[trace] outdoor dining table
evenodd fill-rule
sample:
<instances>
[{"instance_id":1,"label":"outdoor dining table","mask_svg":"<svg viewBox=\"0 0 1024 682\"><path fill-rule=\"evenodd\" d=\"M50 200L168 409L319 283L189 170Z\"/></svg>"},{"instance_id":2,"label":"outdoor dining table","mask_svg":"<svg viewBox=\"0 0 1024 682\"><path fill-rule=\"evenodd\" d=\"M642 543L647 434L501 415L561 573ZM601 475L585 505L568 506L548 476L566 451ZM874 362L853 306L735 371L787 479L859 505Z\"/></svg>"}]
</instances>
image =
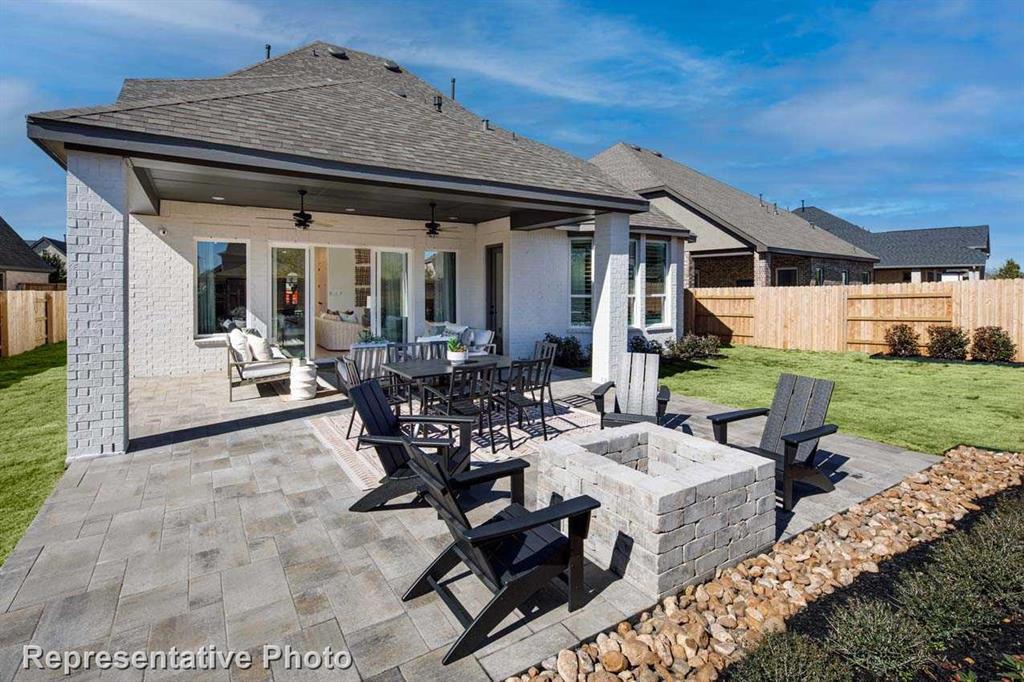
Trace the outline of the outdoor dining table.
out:
<instances>
[{"instance_id":1,"label":"outdoor dining table","mask_svg":"<svg viewBox=\"0 0 1024 682\"><path fill-rule=\"evenodd\" d=\"M382 369L403 379L407 382L413 382L417 384L422 412L426 404L425 385L429 379L450 375L453 367L471 368L486 365L492 365L500 372L511 368L512 360L509 356L494 354L472 355L466 362L455 365L443 358L431 359L417 359L383 363Z\"/></svg>"}]
</instances>

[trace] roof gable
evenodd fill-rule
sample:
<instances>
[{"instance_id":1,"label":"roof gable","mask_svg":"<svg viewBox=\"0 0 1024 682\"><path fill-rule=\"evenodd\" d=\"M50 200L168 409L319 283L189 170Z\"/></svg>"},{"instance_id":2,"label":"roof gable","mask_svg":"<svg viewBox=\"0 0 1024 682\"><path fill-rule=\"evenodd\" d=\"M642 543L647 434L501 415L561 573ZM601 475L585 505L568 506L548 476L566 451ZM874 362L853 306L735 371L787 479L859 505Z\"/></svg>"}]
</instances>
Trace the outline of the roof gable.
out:
<instances>
[{"instance_id":1,"label":"roof gable","mask_svg":"<svg viewBox=\"0 0 1024 682\"><path fill-rule=\"evenodd\" d=\"M0 269L9 270L51 272L52 268L28 246L25 242L4 219L0 216Z\"/></svg>"},{"instance_id":2,"label":"roof gable","mask_svg":"<svg viewBox=\"0 0 1024 682\"><path fill-rule=\"evenodd\" d=\"M778 208L727 184L650 150L619 143L590 160L628 188L643 193L649 193L663 188L695 210L735 232L740 236L769 250L782 250L825 254L842 257L874 260L872 253L811 225L805 220L783 209Z\"/></svg>"}]
</instances>

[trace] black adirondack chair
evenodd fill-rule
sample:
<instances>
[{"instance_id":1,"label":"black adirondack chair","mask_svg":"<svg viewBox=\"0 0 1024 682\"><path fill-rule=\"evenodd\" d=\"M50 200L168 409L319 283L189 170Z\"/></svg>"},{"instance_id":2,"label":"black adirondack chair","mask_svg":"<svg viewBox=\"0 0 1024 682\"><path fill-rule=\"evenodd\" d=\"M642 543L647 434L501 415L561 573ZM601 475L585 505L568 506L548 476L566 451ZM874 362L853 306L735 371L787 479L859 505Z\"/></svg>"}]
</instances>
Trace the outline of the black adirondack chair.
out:
<instances>
[{"instance_id":1,"label":"black adirondack chair","mask_svg":"<svg viewBox=\"0 0 1024 682\"><path fill-rule=\"evenodd\" d=\"M607 426L619 426L640 422L651 422L660 425L664 418L670 396L669 388L658 385L660 355L656 354L634 353L626 353L620 368L618 380L603 384L592 392L596 407L601 416L600 428ZM614 387L614 399L612 411L606 410L605 394Z\"/></svg>"},{"instance_id":2,"label":"black adirondack chair","mask_svg":"<svg viewBox=\"0 0 1024 682\"><path fill-rule=\"evenodd\" d=\"M771 407L739 410L707 416L713 426L715 439L720 443L727 444L728 423L759 416L769 416L758 447L733 446L773 459L776 463L776 484L782 490L783 507L787 512L793 509L793 481L803 481L827 492L834 490L834 485L814 463L820 438L835 433L838 429L836 425L824 423L834 385L832 381L788 374L782 374L778 382Z\"/></svg>"},{"instance_id":3,"label":"black adirondack chair","mask_svg":"<svg viewBox=\"0 0 1024 682\"><path fill-rule=\"evenodd\" d=\"M588 496L581 496L532 512L515 502L483 524L472 527L458 502L457 495L469 481L496 480L529 466L524 460L515 459L447 478L440 463L409 441L404 440L410 466L421 478L426 499L449 527L453 540L423 572L402 597L405 602L434 590L466 629L441 660L446 665L477 650L495 627L531 596L557 577L568 584L570 612L583 605L583 543L589 531L591 511L600 506L598 501ZM443 578L461 562L493 593L492 600L474 617L470 616L448 587ZM568 537L551 525L568 519Z\"/></svg>"},{"instance_id":4,"label":"black adirondack chair","mask_svg":"<svg viewBox=\"0 0 1024 682\"><path fill-rule=\"evenodd\" d=\"M363 512L379 508L391 500L416 491L422 485L416 474L410 469L404 445L380 441L379 437L392 437L411 436L411 430L434 426L447 430L457 426L459 433L458 440L436 435L416 437L414 441L418 448L432 449L447 475L454 475L469 469L472 429L476 421L475 417L449 416L399 415L392 409L393 403L377 379L372 379L350 388L350 397L364 425L366 434L359 437L360 444L373 445L385 472L379 486L362 497L350 507L350 511ZM518 480L520 501L522 498L522 479Z\"/></svg>"}]
</instances>

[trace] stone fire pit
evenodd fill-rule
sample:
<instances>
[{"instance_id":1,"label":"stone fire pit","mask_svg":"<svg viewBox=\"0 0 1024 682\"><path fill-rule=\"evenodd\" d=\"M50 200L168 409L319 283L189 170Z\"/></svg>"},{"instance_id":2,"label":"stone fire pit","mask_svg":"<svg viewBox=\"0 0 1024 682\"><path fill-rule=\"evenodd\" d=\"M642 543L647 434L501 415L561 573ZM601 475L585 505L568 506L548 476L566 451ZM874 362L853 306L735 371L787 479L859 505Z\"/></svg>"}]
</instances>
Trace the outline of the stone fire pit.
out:
<instances>
[{"instance_id":1,"label":"stone fire pit","mask_svg":"<svg viewBox=\"0 0 1024 682\"><path fill-rule=\"evenodd\" d=\"M655 601L689 584L711 578L717 568L733 564L770 546L774 542L775 526L774 462L765 458L652 424L641 423L548 442L538 448L537 504L546 505L550 500L588 494L602 503L594 513L585 549L588 558L603 569L611 570Z\"/></svg>"}]
</instances>

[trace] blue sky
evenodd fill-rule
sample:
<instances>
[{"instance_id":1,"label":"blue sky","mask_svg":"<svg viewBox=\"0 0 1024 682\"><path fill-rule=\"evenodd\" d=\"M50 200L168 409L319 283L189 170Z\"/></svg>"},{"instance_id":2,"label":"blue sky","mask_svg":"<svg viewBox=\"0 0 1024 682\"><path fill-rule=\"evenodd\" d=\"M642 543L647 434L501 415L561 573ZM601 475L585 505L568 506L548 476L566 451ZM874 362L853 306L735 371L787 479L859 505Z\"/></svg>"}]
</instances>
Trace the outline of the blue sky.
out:
<instances>
[{"instance_id":1,"label":"blue sky","mask_svg":"<svg viewBox=\"0 0 1024 682\"><path fill-rule=\"evenodd\" d=\"M64 180L58 167L24 137L24 115L31 111L112 102L124 77L181 77L217 75L261 59L264 42L273 43L275 55L316 38L393 58L440 88L456 76L460 102L503 126L586 157L619 140L647 146L782 206L817 205L872 229L988 223L992 226L993 267L1010 256L1024 263L1024 3L1019 0L920 2L610 2L245 2L241 0L96 0L79 2L3 0L0 4L0 213L26 237L64 233Z\"/></svg>"}]
</instances>

